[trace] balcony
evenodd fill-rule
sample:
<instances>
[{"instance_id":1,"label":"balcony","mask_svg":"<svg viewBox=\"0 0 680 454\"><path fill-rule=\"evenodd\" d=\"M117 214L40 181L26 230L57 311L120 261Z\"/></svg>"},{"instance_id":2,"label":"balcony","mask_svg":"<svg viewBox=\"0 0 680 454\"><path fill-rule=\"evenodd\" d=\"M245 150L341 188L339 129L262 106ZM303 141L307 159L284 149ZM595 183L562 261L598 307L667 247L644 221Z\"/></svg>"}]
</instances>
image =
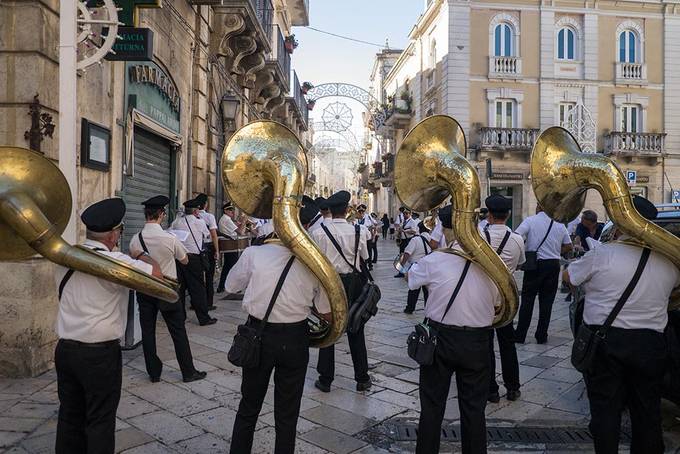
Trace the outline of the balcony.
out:
<instances>
[{"instance_id":1,"label":"balcony","mask_svg":"<svg viewBox=\"0 0 680 454\"><path fill-rule=\"evenodd\" d=\"M519 128L508 128L482 127L480 130L480 140L479 149L483 151L498 151L502 152L511 151L531 151L540 131L539 129Z\"/></svg>"},{"instance_id":2,"label":"balcony","mask_svg":"<svg viewBox=\"0 0 680 454\"><path fill-rule=\"evenodd\" d=\"M297 124L302 130L307 131L309 123L309 113L306 99L304 97L301 86L299 82L299 79L295 71L293 71L293 80L291 86L291 94L286 98L290 106L289 110L295 118Z\"/></svg>"},{"instance_id":3,"label":"balcony","mask_svg":"<svg viewBox=\"0 0 680 454\"><path fill-rule=\"evenodd\" d=\"M309 0L287 0L291 21L291 25L296 26L307 26L310 24L309 15Z\"/></svg>"},{"instance_id":4,"label":"balcony","mask_svg":"<svg viewBox=\"0 0 680 454\"><path fill-rule=\"evenodd\" d=\"M634 63L620 62L616 64L616 83L620 84L647 85L647 66L643 63Z\"/></svg>"},{"instance_id":5,"label":"balcony","mask_svg":"<svg viewBox=\"0 0 680 454\"><path fill-rule=\"evenodd\" d=\"M273 68L276 72L276 76L282 84L282 88L284 92L288 92L290 85L290 78L291 58L285 47L285 40L278 25L274 25L272 28L272 51L270 55L267 59L267 65Z\"/></svg>"},{"instance_id":6,"label":"balcony","mask_svg":"<svg viewBox=\"0 0 680 454\"><path fill-rule=\"evenodd\" d=\"M627 156L652 157L650 158L660 157L665 151L665 133L632 133L615 131L605 135L605 154L620 156Z\"/></svg>"},{"instance_id":7,"label":"balcony","mask_svg":"<svg viewBox=\"0 0 680 454\"><path fill-rule=\"evenodd\" d=\"M520 57L510 56L491 56L489 59L489 78L508 79L517 79L522 77L522 61Z\"/></svg>"}]
</instances>

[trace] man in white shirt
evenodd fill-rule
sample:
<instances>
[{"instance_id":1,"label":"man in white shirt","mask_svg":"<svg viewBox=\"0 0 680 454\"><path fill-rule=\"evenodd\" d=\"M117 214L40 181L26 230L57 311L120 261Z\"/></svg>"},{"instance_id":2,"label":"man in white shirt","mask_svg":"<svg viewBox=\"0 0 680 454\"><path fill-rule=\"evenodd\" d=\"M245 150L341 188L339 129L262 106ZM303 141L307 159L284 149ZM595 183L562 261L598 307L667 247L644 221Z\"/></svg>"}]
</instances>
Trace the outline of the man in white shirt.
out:
<instances>
[{"instance_id":1,"label":"man in white shirt","mask_svg":"<svg viewBox=\"0 0 680 454\"><path fill-rule=\"evenodd\" d=\"M262 334L260 362L257 367L243 369L241 391L242 396L234 423L230 450L232 454L250 453L257 421L268 387L271 375L274 370L274 407L276 439L272 452L285 454L294 452L297 423L309 357L308 317L314 305L324 319L330 320L330 306L325 292L320 282L302 262L293 258L292 252L277 239L268 239L263 245L246 249L228 275L225 288L232 294L245 290L242 307L249 313L247 324L254 328L260 327L279 280L289 263L290 267L279 293L276 298ZM305 204L300 213L301 222L306 229L318 210L313 202Z\"/></svg>"},{"instance_id":2,"label":"man in white shirt","mask_svg":"<svg viewBox=\"0 0 680 454\"><path fill-rule=\"evenodd\" d=\"M215 309L214 302L214 279L216 264L219 259L218 227L215 216L211 213L206 211L208 207L208 196L202 192L196 198L199 205L198 217L204 221L208 227L209 235L203 238L203 248L207 253L208 262L209 266L205 271L204 279L206 284L208 310Z\"/></svg>"},{"instance_id":3,"label":"man in white shirt","mask_svg":"<svg viewBox=\"0 0 680 454\"><path fill-rule=\"evenodd\" d=\"M350 196L349 192L341 191L328 198L327 202L332 215L332 220L324 222L322 229L316 231L312 234L312 238L318 245L321 251L329 260L340 275L351 307L365 281L365 277L354 271L361 268L361 260L368 260L367 244L368 234L366 230L350 224L346 221L346 217ZM358 332L347 335L353 363L357 391L367 391L372 385L368 370L368 360L363 327ZM317 367L319 378L315 383L316 387L324 392L330 392L332 382L334 378L335 363L334 358L334 346L319 349L319 355ZM339 245L341 252L334 246L331 235ZM359 236L357 244L357 230Z\"/></svg>"},{"instance_id":4,"label":"man in white shirt","mask_svg":"<svg viewBox=\"0 0 680 454\"><path fill-rule=\"evenodd\" d=\"M158 312L162 315L172 339L177 360L185 383L203 379L207 373L195 369L185 325L186 313L181 303L167 303L153 296L137 292L137 296L142 334L142 344L146 368L152 382L160 382L163 364L157 355L156 344L156 323ZM164 231L161 225L167 216L165 206L170 202L168 197L159 195L142 202L146 219L145 228L131 239L129 250L133 258L148 255L158 262L164 276L177 280L177 268L176 261L183 265L188 263L187 251L177 237Z\"/></svg>"},{"instance_id":5,"label":"man in white shirt","mask_svg":"<svg viewBox=\"0 0 680 454\"><path fill-rule=\"evenodd\" d=\"M538 204L536 210L536 215L526 218L515 231L525 239L525 251L536 251L537 261L536 269L529 270L525 267L523 280L518 323L515 333L516 342L524 343L531 321L535 299L538 294L539 306L539 318L535 336L537 343L542 344L547 343L549 322L551 317L552 307L557 292L560 270L560 256L572 251L572 242L565 226L549 218Z\"/></svg>"},{"instance_id":6,"label":"man in white shirt","mask_svg":"<svg viewBox=\"0 0 680 454\"><path fill-rule=\"evenodd\" d=\"M651 252L639 280L606 334L601 346L596 350L592 368L584 373L590 405L591 422L589 426L597 453L619 453L621 416L624 409L628 408L632 425L632 438L630 452L635 453L664 453L664 447L660 406L662 383L667 360L666 342L663 334L668 321L668 304L671 291L680 284L680 272L667 258L656 252ZM582 285L585 291L583 322L595 331L602 326L630 282L641 260L643 248L619 242L610 242L598 246L570 265L563 277L573 285ZM651 220L656 219L657 209L643 197L634 196L636 210L644 217ZM614 233L616 239L624 240L629 239L618 230Z\"/></svg>"},{"instance_id":7,"label":"man in white shirt","mask_svg":"<svg viewBox=\"0 0 680 454\"><path fill-rule=\"evenodd\" d=\"M499 255L512 274L520 264L525 263L524 244L522 237L512 231L506 224L511 212L512 201L500 195L491 195L484 201L488 210L484 228L480 229L482 236ZM495 329L497 335L501 362L503 381L507 391L506 398L511 401L517 400L521 394L520 390L519 367L517 353L515 348L513 322L499 328ZM499 387L496 381L495 355L493 341L495 331L490 329L490 340L489 351L490 363L489 402L496 403L500 402Z\"/></svg>"},{"instance_id":8,"label":"man in white shirt","mask_svg":"<svg viewBox=\"0 0 680 454\"><path fill-rule=\"evenodd\" d=\"M361 204L357 206L357 224L364 226L368 231L367 247L369 256L367 262L367 266L369 270L372 270L373 266L372 264L377 262L377 249L374 237L375 236L376 224L372 217L366 212L367 208L365 204Z\"/></svg>"},{"instance_id":9,"label":"man in white shirt","mask_svg":"<svg viewBox=\"0 0 680 454\"><path fill-rule=\"evenodd\" d=\"M235 221L235 208L231 202L226 202L223 206L223 214L219 222L219 234L233 240L237 239L239 235L243 233L242 229L243 227L238 225ZM223 256L223 261L221 273L216 292L219 293L224 292L225 281L229 272L238 259L238 252L226 252L222 254Z\"/></svg>"},{"instance_id":10,"label":"man in white shirt","mask_svg":"<svg viewBox=\"0 0 680 454\"><path fill-rule=\"evenodd\" d=\"M406 247L400 261L402 267L408 262L411 266L433 251L429 244L430 238L428 228L422 222L418 224L420 234L410 241ZM407 298L407 305L403 312L407 314L411 314L415 311L415 307L420 294L421 288L417 288L408 291ZM424 304L427 305L428 293L427 287L422 287L424 300Z\"/></svg>"},{"instance_id":11,"label":"man in white shirt","mask_svg":"<svg viewBox=\"0 0 680 454\"><path fill-rule=\"evenodd\" d=\"M425 286L429 292L425 313L429 326L438 335L433 365L420 367L420 388L419 393L421 406L416 453L427 454L439 452L441 429L453 373L455 372L461 418L462 453L486 453L485 407L488 394L490 327L494 318L494 304L500 297L496 286L481 268L457 255L447 253L448 249L439 249L421 259L411 267L407 274L408 288L413 289ZM442 208L439 214L446 234L451 237L451 214ZM459 290L454 298L454 291L458 286Z\"/></svg>"},{"instance_id":12,"label":"man in white shirt","mask_svg":"<svg viewBox=\"0 0 680 454\"><path fill-rule=\"evenodd\" d=\"M188 291L191 299L190 304L196 314L199 325L203 326L215 324L217 320L208 314L207 295L205 280L205 273L208 265L201 256L202 248L202 238L210 235L206 223L198 217L198 209L199 203L193 199L184 202L185 215L175 219L172 225L172 229L188 232L187 238L181 242L187 251L188 262L185 266L180 264L181 276L180 298L183 305L186 291Z\"/></svg>"},{"instance_id":13,"label":"man in white shirt","mask_svg":"<svg viewBox=\"0 0 680 454\"><path fill-rule=\"evenodd\" d=\"M309 225L308 232L311 236L316 230L321 229L321 225L325 219L330 219L330 212L326 204L326 199L322 197L318 197L317 199L312 199L307 196L303 196L303 204L313 203L313 205L309 205L316 207L319 211L312 218Z\"/></svg>"},{"instance_id":14,"label":"man in white shirt","mask_svg":"<svg viewBox=\"0 0 680 454\"><path fill-rule=\"evenodd\" d=\"M401 233L401 239L399 245L400 253L403 253L410 240L414 237L419 234L417 223L411 216L411 210L407 208L403 207L404 208L402 214L403 218L403 222L400 224L399 229ZM404 277L403 273L398 273L393 277L398 278Z\"/></svg>"},{"instance_id":15,"label":"man in white shirt","mask_svg":"<svg viewBox=\"0 0 680 454\"><path fill-rule=\"evenodd\" d=\"M60 405L58 416L55 450L56 454L93 453L113 454L115 449L115 437L116 415L121 393L122 373L122 360L120 341L126 328L129 289L81 272L58 267L55 278L58 285L59 303L56 325L56 332L59 338L55 353L58 394ZM120 252L114 252L122 235L125 204L121 198L112 198L95 203L84 210L80 218L87 228L84 246L110 258L123 262L141 271L157 277L162 277L160 266L150 257L144 256L136 260Z\"/></svg>"}]
</instances>

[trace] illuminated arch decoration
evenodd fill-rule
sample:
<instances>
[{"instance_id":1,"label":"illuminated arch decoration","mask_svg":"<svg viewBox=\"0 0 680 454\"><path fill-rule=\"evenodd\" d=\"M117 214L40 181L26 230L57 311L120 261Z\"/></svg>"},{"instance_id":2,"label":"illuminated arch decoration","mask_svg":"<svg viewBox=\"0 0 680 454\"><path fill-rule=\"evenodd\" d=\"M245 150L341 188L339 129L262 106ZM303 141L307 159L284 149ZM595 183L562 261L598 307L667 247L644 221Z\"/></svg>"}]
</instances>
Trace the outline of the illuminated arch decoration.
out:
<instances>
[{"instance_id":1,"label":"illuminated arch decoration","mask_svg":"<svg viewBox=\"0 0 680 454\"><path fill-rule=\"evenodd\" d=\"M380 102L367 91L360 87L351 84L341 83L324 83L316 86L308 91L307 95L307 101L311 102L328 97L347 97L359 102L365 107L367 112L371 115L373 121L373 125L376 129L384 123L386 115L384 111L380 108Z\"/></svg>"}]
</instances>

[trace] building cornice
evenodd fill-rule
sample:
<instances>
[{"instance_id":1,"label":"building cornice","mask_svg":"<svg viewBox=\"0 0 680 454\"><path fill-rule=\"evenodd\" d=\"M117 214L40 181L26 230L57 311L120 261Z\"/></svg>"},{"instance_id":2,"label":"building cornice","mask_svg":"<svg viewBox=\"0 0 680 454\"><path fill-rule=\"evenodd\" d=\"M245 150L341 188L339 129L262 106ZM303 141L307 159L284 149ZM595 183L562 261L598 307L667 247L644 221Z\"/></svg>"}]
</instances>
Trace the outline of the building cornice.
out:
<instances>
[{"instance_id":1,"label":"building cornice","mask_svg":"<svg viewBox=\"0 0 680 454\"><path fill-rule=\"evenodd\" d=\"M383 86L388 85L402 68L408 59L414 55L415 41L411 40L409 44L404 50L401 54L388 74L385 76Z\"/></svg>"},{"instance_id":2,"label":"building cornice","mask_svg":"<svg viewBox=\"0 0 680 454\"><path fill-rule=\"evenodd\" d=\"M512 3L504 3L477 1L470 4L471 8L477 10L493 10L506 11L510 10L519 11L550 11L558 13L583 14L594 14L604 16L646 18L654 18L659 19L669 15L680 15L680 2L652 2L625 0L612 1L606 0L591 2L586 1L584 6L574 6L573 2L546 1L541 5L520 2ZM640 12L639 9L647 9Z\"/></svg>"}]
</instances>

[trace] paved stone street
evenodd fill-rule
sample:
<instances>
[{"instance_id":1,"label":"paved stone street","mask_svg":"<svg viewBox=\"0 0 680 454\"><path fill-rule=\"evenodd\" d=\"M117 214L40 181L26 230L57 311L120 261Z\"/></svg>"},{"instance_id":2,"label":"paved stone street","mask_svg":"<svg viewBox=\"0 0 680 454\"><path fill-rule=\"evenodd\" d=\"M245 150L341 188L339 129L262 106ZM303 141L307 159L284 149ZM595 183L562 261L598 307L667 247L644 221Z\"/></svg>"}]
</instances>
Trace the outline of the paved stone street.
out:
<instances>
[{"instance_id":1,"label":"paved stone street","mask_svg":"<svg viewBox=\"0 0 680 454\"><path fill-rule=\"evenodd\" d=\"M365 453L414 452L414 441L398 441L407 437L418 417L418 368L406 355L405 341L415 322L423 317L422 302L414 315L402 314L406 296L406 283L393 277L392 260L397 251L392 241L379 242L380 260L374 273L381 287L383 297L379 313L366 328L369 362L376 366L372 373L374 386L369 393L356 393L346 339L338 345L336 353L336 377L331 394L321 393L313 387L317 351L312 352L298 428L297 451L301 453ZM236 409L239 401L240 371L227 361L226 354L237 325L245 318L238 301L218 301L214 315L220 320L215 326L199 327L191 313L188 328L197 367L208 372L207 379L189 384L182 383L171 342L163 324L159 323L159 355L166 363L161 383L151 384L144 370L141 347L124 353L123 392L118 412L117 451L129 454L192 453L227 453ZM586 428L588 419L588 404L581 376L569 364L571 336L568 324L568 305L559 294L553 312L548 344L518 345L522 391L521 399L511 403L503 398L500 403L487 405L488 427L551 427ZM56 374L51 371L33 379L0 380L0 452L16 454L53 452L58 404ZM591 444L516 443L490 442L490 452L590 452ZM273 392L269 392L263 407L255 436L254 453L272 453L274 439ZM679 411L668 402L664 402L667 448L672 453L680 444ZM456 388L452 385L446 411L447 427L458 423L459 415ZM459 452L460 444L443 442L442 452Z\"/></svg>"}]
</instances>

